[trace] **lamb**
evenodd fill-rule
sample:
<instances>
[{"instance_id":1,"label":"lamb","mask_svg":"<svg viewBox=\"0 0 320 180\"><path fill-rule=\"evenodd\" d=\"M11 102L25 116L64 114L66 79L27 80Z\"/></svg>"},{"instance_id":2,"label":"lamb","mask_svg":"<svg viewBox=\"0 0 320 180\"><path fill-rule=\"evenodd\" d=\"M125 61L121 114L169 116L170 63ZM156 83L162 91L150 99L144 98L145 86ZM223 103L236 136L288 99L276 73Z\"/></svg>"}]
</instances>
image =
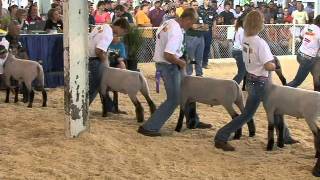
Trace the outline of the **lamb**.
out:
<instances>
[{"instance_id":1,"label":"lamb","mask_svg":"<svg viewBox=\"0 0 320 180\"><path fill-rule=\"evenodd\" d=\"M299 118L305 118L306 121L314 136L314 144L316 151L316 158L318 158L316 165L313 170L313 174L316 176L320 176L320 130L316 123L320 116L320 93L318 92L296 88L275 85L270 82L267 86L267 93L263 100L263 105L267 114L268 122L268 139L267 150L270 151L273 149L274 141L274 118L278 116L279 117L279 130L277 142L277 146L281 148L284 147L283 130L283 115L288 115Z\"/></svg>"},{"instance_id":2,"label":"lamb","mask_svg":"<svg viewBox=\"0 0 320 180\"><path fill-rule=\"evenodd\" d=\"M136 118L138 122L144 122L144 110L141 104L137 98L137 93L140 91L147 101L150 109L151 115L156 109L156 107L150 96L149 88L146 79L141 72L132 71L128 70L109 67L108 63L106 63L104 69L103 75L100 88L100 93L102 97L103 102L107 100L108 96L108 91L114 91L126 94L128 94L135 107L136 114ZM107 117L107 109L103 105L103 117Z\"/></svg>"},{"instance_id":3,"label":"lamb","mask_svg":"<svg viewBox=\"0 0 320 180\"><path fill-rule=\"evenodd\" d=\"M186 112L187 106L191 103L198 102L210 105L212 106L221 105L225 108L231 117L234 118L238 115L232 105L235 103L242 113L244 111L244 107L243 96L242 91L239 85L233 80L226 80L211 78L191 76L186 75L185 69L181 70L181 74L182 78L181 87L180 112L177 125L175 131L180 132L183 122L184 117L185 115L188 123L189 119L189 113ZM249 136L252 137L255 135L255 127L253 119L247 123L249 131ZM234 139L238 139L242 136L242 132L240 128L235 134Z\"/></svg>"},{"instance_id":4,"label":"lamb","mask_svg":"<svg viewBox=\"0 0 320 180\"><path fill-rule=\"evenodd\" d=\"M45 107L47 106L47 94L44 88L44 74L42 66L37 62L35 61L25 60L16 58L16 57L9 52L6 60L4 65L4 69L5 83L7 87L6 93L6 97L5 102L9 104L9 98L10 90L13 90L13 86L11 86L11 78L12 78L18 81L18 85L22 82L24 83L27 89L28 98L29 102L28 107L31 108L33 103L34 97L34 92L32 88L32 82L36 79L37 79L39 84L39 88L42 92L43 101L42 106ZM15 89L15 98L14 102L18 102L18 93L19 89L17 86Z\"/></svg>"}]
</instances>

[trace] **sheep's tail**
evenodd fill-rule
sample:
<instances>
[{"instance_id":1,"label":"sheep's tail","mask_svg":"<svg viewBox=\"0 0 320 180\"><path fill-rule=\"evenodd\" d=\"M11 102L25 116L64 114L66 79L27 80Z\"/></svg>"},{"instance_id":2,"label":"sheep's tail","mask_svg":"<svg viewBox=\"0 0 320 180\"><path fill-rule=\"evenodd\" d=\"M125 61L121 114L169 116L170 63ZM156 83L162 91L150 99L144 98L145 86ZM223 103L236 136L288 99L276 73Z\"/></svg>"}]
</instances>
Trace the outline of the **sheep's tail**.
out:
<instances>
[{"instance_id":1,"label":"sheep's tail","mask_svg":"<svg viewBox=\"0 0 320 180\"><path fill-rule=\"evenodd\" d=\"M40 88L44 88L44 73L43 68L39 63L37 66L37 77L38 85Z\"/></svg>"},{"instance_id":2,"label":"sheep's tail","mask_svg":"<svg viewBox=\"0 0 320 180\"><path fill-rule=\"evenodd\" d=\"M141 85L141 91L142 95L146 97L147 96L149 96L149 91L150 93L149 89L149 85L148 87L147 81L143 74L140 72L139 74L139 78Z\"/></svg>"},{"instance_id":3,"label":"sheep's tail","mask_svg":"<svg viewBox=\"0 0 320 180\"><path fill-rule=\"evenodd\" d=\"M236 98L235 103L238 107L240 110L242 114L244 110L244 103L242 90L239 85L235 82L235 84L237 92L236 91L237 95Z\"/></svg>"}]
</instances>

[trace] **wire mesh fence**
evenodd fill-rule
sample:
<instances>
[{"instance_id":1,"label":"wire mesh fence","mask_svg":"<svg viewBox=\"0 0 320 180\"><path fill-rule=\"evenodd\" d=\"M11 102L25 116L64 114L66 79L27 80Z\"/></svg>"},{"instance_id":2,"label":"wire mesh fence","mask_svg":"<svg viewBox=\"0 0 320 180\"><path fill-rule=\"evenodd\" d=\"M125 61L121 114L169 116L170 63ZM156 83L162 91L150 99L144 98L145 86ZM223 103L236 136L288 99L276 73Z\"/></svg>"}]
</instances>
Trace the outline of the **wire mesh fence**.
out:
<instances>
[{"instance_id":1,"label":"wire mesh fence","mask_svg":"<svg viewBox=\"0 0 320 180\"><path fill-rule=\"evenodd\" d=\"M296 55L301 44L300 33L304 25L286 24L266 24L264 28L260 33L259 36L265 40L268 44L273 54L277 56L282 55ZM219 25L214 27L213 32L213 39L211 45L209 58L213 59L226 58L232 58L232 52L234 33L234 26L223 25ZM157 28L141 28L142 32L142 42L138 48L137 58L140 63L152 62L155 49L156 32Z\"/></svg>"}]
</instances>

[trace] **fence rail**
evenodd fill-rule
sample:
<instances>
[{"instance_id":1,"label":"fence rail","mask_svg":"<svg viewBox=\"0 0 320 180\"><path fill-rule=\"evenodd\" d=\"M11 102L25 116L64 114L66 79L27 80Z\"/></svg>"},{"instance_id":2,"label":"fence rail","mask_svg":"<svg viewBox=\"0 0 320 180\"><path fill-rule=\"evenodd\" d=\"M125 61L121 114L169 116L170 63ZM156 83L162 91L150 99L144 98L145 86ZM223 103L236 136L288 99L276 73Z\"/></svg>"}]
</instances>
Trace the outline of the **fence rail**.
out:
<instances>
[{"instance_id":1,"label":"fence rail","mask_svg":"<svg viewBox=\"0 0 320 180\"><path fill-rule=\"evenodd\" d=\"M288 24L266 24L264 28L260 33L259 36L265 40L268 44L273 54L277 56L282 55L295 55L301 44L300 33L304 25ZM213 39L211 45L211 49L209 57L212 59L225 58L233 58L231 53L233 44L232 42L234 35L234 26L230 25L219 25L213 28ZM138 51L137 58L140 63L152 62L152 60L155 48L155 42L156 32L157 28L152 28L141 28L143 31L142 36L143 40L140 46Z\"/></svg>"}]
</instances>

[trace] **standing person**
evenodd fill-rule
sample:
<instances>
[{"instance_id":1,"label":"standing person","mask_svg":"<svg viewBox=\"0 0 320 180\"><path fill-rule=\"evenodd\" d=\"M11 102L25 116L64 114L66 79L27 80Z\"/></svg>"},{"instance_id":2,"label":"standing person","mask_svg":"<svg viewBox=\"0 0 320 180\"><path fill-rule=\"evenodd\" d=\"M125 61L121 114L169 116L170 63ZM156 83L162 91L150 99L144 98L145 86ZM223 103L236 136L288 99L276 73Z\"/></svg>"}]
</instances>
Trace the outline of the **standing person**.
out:
<instances>
[{"instance_id":1,"label":"standing person","mask_svg":"<svg viewBox=\"0 0 320 180\"><path fill-rule=\"evenodd\" d=\"M59 14L57 9L50 9L48 12L48 20L46 22L44 30L48 32L49 33L53 31L58 31L56 32L62 33L63 31L63 23L61 19L60 20L61 16Z\"/></svg>"},{"instance_id":2,"label":"standing person","mask_svg":"<svg viewBox=\"0 0 320 180\"><path fill-rule=\"evenodd\" d=\"M287 85L291 87L298 87L306 78L310 72L313 68L317 60L316 56L320 48L320 15L319 15L314 19L314 24L306 25L303 30L302 29L301 35L303 39L302 44L299 49L297 57L298 62L300 62L300 65L297 73L293 81L289 82Z\"/></svg>"},{"instance_id":3,"label":"standing person","mask_svg":"<svg viewBox=\"0 0 320 180\"><path fill-rule=\"evenodd\" d=\"M208 25L205 26L201 20L201 23L199 18L198 20L193 26L193 27L186 31L185 37L186 49L188 56L189 54L190 59L194 60L196 62L195 67L196 76L201 76L203 75L202 66L203 55L204 47L204 42L203 33L204 31L208 31ZM193 64L188 64L187 67L187 73L188 75L192 75L193 71ZM192 8L196 11L198 11L198 2L195 0L193 0L191 3Z\"/></svg>"},{"instance_id":4,"label":"standing person","mask_svg":"<svg viewBox=\"0 0 320 180\"><path fill-rule=\"evenodd\" d=\"M133 23L133 18L131 14L125 11L125 7L122 5L117 5L115 8L115 13L112 20L113 23L116 19L120 18L124 18L128 20L127 21L131 24Z\"/></svg>"},{"instance_id":5,"label":"standing person","mask_svg":"<svg viewBox=\"0 0 320 180\"><path fill-rule=\"evenodd\" d=\"M207 24L209 28L209 30L203 34L205 42L205 46L204 50L203 55L202 67L207 69L208 67L208 62L212 40L212 32L213 34L212 27L214 26L215 20L217 16L216 9L212 7L209 0L204 0L204 4L200 6L198 11L200 20L200 17L204 24Z\"/></svg>"},{"instance_id":6,"label":"standing person","mask_svg":"<svg viewBox=\"0 0 320 180\"><path fill-rule=\"evenodd\" d=\"M283 15L283 23L287 23L286 22L291 24L293 22L293 18L289 13L289 12L288 8L284 8Z\"/></svg>"},{"instance_id":7,"label":"standing person","mask_svg":"<svg viewBox=\"0 0 320 180\"><path fill-rule=\"evenodd\" d=\"M162 1L159 0L155 1L155 5L154 3L155 8L149 12L149 16L151 23L153 27L159 27L162 21L164 14L165 16L165 12L161 7L161 2Z\"/></svg>"},{"instance_id":8,"label":"standing person","mask_svg":"<svg viewBox=\"0 0 320 180\"><path fill-rule=\"evenodd\" d=\"M165 15L163 17L163 21L162 22L169 20L169 19L173 19L177 17L176 14L176 8L173 6L169 6L167 11Z\"/></svg>"},{"instance_id":9,"label":"standing person","mask_svg":"<svg viewBox=\"0 0 320 180\"><path fill-rule=\"evenodd\" d=\"M101 1L99 1L97 5L97 9L94 15L95 19L95 23L98 24L102 24L109 23L107 24L111 23L111 18L109 13L105 11L105 2Z\"/></svg>"},{"instance_id":10,"label":"standing person","mask_svg":"<svg viewBox=\"0 0 320 180\"><path fill-rule=\"evenodd\" d=\"M244 60L248 74L247 75L247 87L248 95L244 111L241 115L235 118L230 122L220 129L218 131L214 139L216 148L219 148L225 151L233 151L236 149L228 143L229 138L231 134L235 132L251 119L252 119L262 100L265 94L269 76L269 71L273 71L276 69L276 65L272 62L273 60L273 56L268 45L265 40L264 40L257 35L263 28L263 23L264 19L262 14L257 11L251 11L246 17L244 21L244 31L245 35L243 41L243 54ZM290 144L293 141L290 137L289 131L286 126L286 137L284 138L286 142L291 141Z\"/></svg>"},{"instance_id":11,"label":"standing person","mask_svg":"<svg viewBox=\"0 0 320 180\"><path fill-rule=\"evenodd\" d=\"M38 16L38 7L34 5L31 5L30 9L29 7L27 21L30 24L35 24L37 22L41 22L42 20L42 18Z\"/></svg>"},{"instance_id":12,"label":"standing person","mask_svg":"<svg viewBox=\"0 0 320 180\"><path fill-rule=\"evenodd\" d=\"M189 5L188 0L184 0L180 1L180 7L176 8L176 14L179 18L183 12L186 8L189 8Z\"/></svg>"},{"instance_id":13,"label":"standing person","mask_svg":"<svg viewBox=\"0 0 320 180\"><path fill-rule=\"evenodd\" d=\"M239 5L236 5L236 8L234 12L233 12L235 20L236 19L237 19L243 14L242 9L243 8Z\"/></svg>"},{"instance_id":14,"label":"standing person","mask_svg":"<svg viewBox=\"0 0 320 180\"><path fill-rule=\"evenodd\" d=\"M298 4L297 2L297 10L296 10L292 13L293 21L297 24L308 24L306 23L310 20L309 19L308 15L306 11L304 11L303 5L300 1Z\"/></svg>"},{"instance_id":15,"label":"standing person","mask_svg":"<svg viewBox=\"0 0 320 180\"><path fill-rule=\"evenodd\" d=\"M243 39L244 37L243 22L244 17L242 16L238 18L235 25L235 33L233 41L232 57L236 60L238 71L236 75L233 79L234 80L239 84L240 84L242 80L243 80L246 73L246 71L245 64L243 60L242 49Z\"/></svg>"},{"instance_id":16,"label":"standing person","mask_svg":"<svg viewBox=\"0 0 320 180\"><path fill-rule=\"evenodd\" d=\"M227 3L226 5L225 3L224 11L219 14L221 16L224 18L224 25L233 25L234 23L234 15L230 10L231 5Z\"/></svg>"},{"instance_id":17,"label":"standing person","mask_svg":"<svg viewBox=\"0 0 320 180\"><path fill-rule=\"evenodd\" d=\"M183 32L182 28L188 30L196 22L197 18L197 13L191 8L187 8L189 9L185 9L180 18L172 19L165 22L158 28L156 35L156 42L155 53L153 59L156 63L156 70L161 73L162 78L164 82L167 98L160 106L143 125L138 128L138 133L142 134L146 136L161 136L159 131L164 124L170 117L178 105L179 103L180 90L181 78L179 69L185 68L186 64L184 60L179 58L183 56Z\"/></svg>"},{"instance_id":18,"label":"standing person","mask_svg":"<svg viewBox=\"0 0 320 180\"><path fill-rule=\"evenodd\" d=\"M112 41L114 36L121 36L125 34L129 29L129 24L126 19L121 18L117 20L111 25L105 24L101 26L96 26L89 35L89 92L89 105L92 103L98 93L104 67L104 63L107 63L107 52L108 48ZM105 105L108 111L113 111L113 105L109 97Z\"/></svg>"}]
</instances>

